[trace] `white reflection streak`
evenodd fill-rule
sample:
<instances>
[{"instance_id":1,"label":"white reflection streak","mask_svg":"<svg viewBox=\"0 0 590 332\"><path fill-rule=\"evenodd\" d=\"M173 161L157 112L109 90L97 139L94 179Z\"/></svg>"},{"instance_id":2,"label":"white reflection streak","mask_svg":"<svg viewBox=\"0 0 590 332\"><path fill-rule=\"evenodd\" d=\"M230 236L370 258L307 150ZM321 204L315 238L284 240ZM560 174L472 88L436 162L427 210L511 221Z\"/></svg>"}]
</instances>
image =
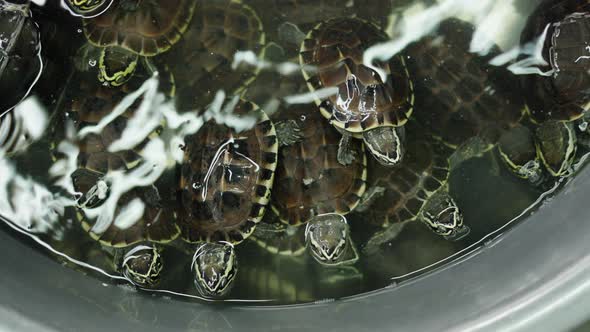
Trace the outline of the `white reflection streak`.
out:
<instances>
[{"instance_id":1,"label":"white reflection streak","mask_svg":"<svg viewBox=\"0 0 590 332\"><path fill-rule=\"evenodd\" d=\"M387 75L385 71L373 65L374 60L386 61L403 50L406 46L415 41L430 33L437 28L440 22L452 17L470 17L477 22L483 19L490 11L494 2L490 0L472 1L474 0L446 0L422 11L409 14L403 17L395 30L399 32L399 36L395 36L392 40L369 47L363 54L363 64L372 69L379 74L384 83L387 79Z\"/></svg>"}]
</instances>

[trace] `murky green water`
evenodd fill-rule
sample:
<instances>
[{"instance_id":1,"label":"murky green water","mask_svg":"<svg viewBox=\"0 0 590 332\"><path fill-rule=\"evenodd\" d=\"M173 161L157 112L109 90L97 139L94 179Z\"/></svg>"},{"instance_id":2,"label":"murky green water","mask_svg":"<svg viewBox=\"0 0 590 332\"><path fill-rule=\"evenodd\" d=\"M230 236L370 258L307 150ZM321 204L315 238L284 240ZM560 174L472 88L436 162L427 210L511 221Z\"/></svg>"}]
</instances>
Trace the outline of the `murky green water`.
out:
<instances>
[{"instance_id":1,"label":"murky green water","mask_svg":"<svg viewBox=\"0 0 590 332\"><path fill-rule=\"evenodd\" d=\"M361 250L359 260L351 266L327 267L318 264L309 254L293 257L269 253L248 239L236 246L239 267L236 279L227 299L249 301L268 301L274 304L289 304L342 298L383 288L410 278L441 265L482 244L512 226L521 214L528 216L527 209L539 202L541 195L565 180L558 177L548 177L540 184L534 185L513 175L500 160L498 150L494 148L484 154L465 161L451 171L449 190L471 231L468 235L457 241L449 241L433 233L421 222L410 222L394 240L380 247L378 252L368 255L362 250L366 242L377 229L380 220L370 220L369 214L354 212L347 216L353 240ZM166 66L179 78L176 82L177 94L173 102L179 113L205 109L220 88L230 93L237 88L248 99L258 104L274 118L279 118L286 109L285 97L305 93L307 88L301 86L299 68L291 76L280 72L278 64L292 62L298 66L298 41L318 23L336 17L356 16L380 24L383 30L393 30L387 24L411 7L410 13L426 13L434 2L406 1L258 1L244 1L259 17L266 36L265 63L247 88L243 82L236 83L236 76L255 76L251 67L232 69L229 62L219 64L219 69L207 74L192 72L200 61L213 61L202 53L192 54L189 41L180 40L184 52L175 51L174 44L170 51L155 57L158 66ZM86 42L82 20L51 4L41 7L32 6L33 18L40 28L44 69L31 94L37 98L52 120L44 135L24 152L7 157L26 181L34 181L56 195L70 196L47 175L52 163L52 142L64 138L64 117L78 103L84 103L87 97L80 94L86 84L101 84L91 81L96 75L79 75L75 66L80 57L79 50ZM75 207L69 205L55 223L49 223L41 229L33 227L32 234L61 254L51 253L37 245L32 246L51 257L102 282L127 283L102 249L83 229L75 217ZM159 285L151 291L200 298L190 276L192 254L172 245L162 251L165 265ZM179 177L178 164L165 171L157 184L161 193L173 191ZM509 50L520 36L515 31L494 32L502 50ZM477 21L476 9L472 12L451 12L447 14ZM501 106L507 97L499 90L490 97ZM521 1L512 9L527 12L527 1ZM413 81L416 90L431 83L417 79ZM578 159L587 151L581 145L576 153ZM524 23L516 20L512 27L517 31ZM96 58L90 57L89 67L96 67ZM15 195L15 187L10 187L6 193ZM13 232L9 227L2 227L2 231ZM197 14L203 1L197 1ZM440 78L431 78L436 85ZM496 8L494 13L506 13ZM100 87L105 90L118 88ZM8 210L0 213L11 215Z\"/></svg>"}]
</instances>

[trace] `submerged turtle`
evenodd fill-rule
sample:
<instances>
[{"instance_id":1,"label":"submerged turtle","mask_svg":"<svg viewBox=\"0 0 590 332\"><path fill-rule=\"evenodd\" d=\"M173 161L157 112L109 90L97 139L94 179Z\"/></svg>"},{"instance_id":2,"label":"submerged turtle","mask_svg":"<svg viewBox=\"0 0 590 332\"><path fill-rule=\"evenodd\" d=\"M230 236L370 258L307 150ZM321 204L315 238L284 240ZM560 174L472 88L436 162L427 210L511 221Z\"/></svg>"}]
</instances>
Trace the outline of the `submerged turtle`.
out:
<instances>
[{"instance_id":1,"label":"submerged turtle","mask_svg":"<svg viewBox=\"0 0 590 332\"><path fill-rule=\"evenodd\" d=\"M413 85L403 57L395 56L386 62L380 62L375 65L387 75L383 78L374 70L363 65L363 52L369 47L387 40L386 34L373 24L354 18L336 18L321 23L309 32L301 47L300 58L303 74L311 91L330 88L338 91L322 101L316 93L316 103L319 107L322 115L343 133L338 159L342 164L349 164L353 158L348 147L351 136L362 138L372 155L383 165L396 165L402 160L404 135L403 127L413 111L414 97Z\"/></svg>"},{"instance_id":2,"label":"submerged turtle","mask_svg":"<svg viewBox=\"0 0 590 332\"><path fill-rule=\"evenodd\" d=\"M530 124L531 129L524 125L517 126L504 133L498 143L498 151L501 158L512 172L519 177L528 180L534 184L539 184L547 178L543 175L546 171L550 177L565 177L571 175L572 166L576 157L577 145L577 136L573 123L553 120L549 120L539 124Z\"/></svg>"},{"instance_id":3,"label":"submerged turtle","mask_svg":"<svg viewBox=\"0 0 590 332\"><path fill-rule=\"evenodd\" d=\"M96 16L101 14L110 7L114 0L62 0L62 4L65 4L65 7L69 9L71 13L78 16L87 17L91 17Z\"/></svg>"},{"instance_id":4,"label":"submerged turtle","mask_svg":"<svg viewBox=\"0 0 590 332\"><path fill-rule=\"evenodd\" d=\"M392 241L408 222L421 221L436 234L452 240L457 240L468 234L470 228L463 224L463 215L448 190L448 182L450 171L449 157L453 151L439 142L421 134L418 128L409 128L415 131L408 137L406 158L397 168L386 168L373 161L369 163L368 189L356 211L366 219L376 221L383 229L372 236L364 248L368 252L374 252L381 244Z\"/></svg>"},{"instance_id":5,"label":"submerged turtle","mask_svg":"<svg viewBox=\"0 0 590 332\"><path fill-rule=\"evenodd\" d=\"M41 49L40 36L38 26L33 20L29 7L29 3L18 5L2 0L0 4L0 34L1 38L0 47L0 93L2 97L0 104L0 116L11 109L29 94L33 86L41 75L42 65L40 53Z\"/></svg>"},{"instance_id":6,"label":"submerged turtle","mask_svg":"<svg viewBox=\"0 0 590 332\"><path fill-rule=\"evenodd\" d=\"M153 243L167 243L173 240L181 233L175 222L175 213L164 205L156 187L152 186L136 188L121 195L115 203L107 203L112 193L110 189L113 184L108 182L108 172L129 172L143 162L140 156L131 151L115 153L107 152L112 137L108 133L118 131L119 127L115 122L108 125L101 134L90 134L79 143L78 168L71 176L75 190L80 193L77 202L77 217L82 223L83 228L96 240L108 248L122 249L125 254L120 260L120 270L133 282L141 286L153 286L157 284L162 267L162 262L159 250ZM141 214L135 215L138 210Z\"/></svg>"},{"instance_id":7,"label":"submerged turtle","mask_svg":"<svg viewBox=\"0 0 590 332\"><path fill-rule=\"evenodd\" d=\"M195 282L198 289L206 295L218 296L224 294L229 288L237 271L237 264L233 244L238 244L250 236L265 213L268 204L276 166L278 146L274 126L263 111L250 102L235 98L229 102L235 106L233 114L240 117L241 121L252 122L253 127L239 132L225 125L218 124L213 120L208 121L197 133L186 138L184 147L185 157L181 170L180 191L181 210L179 220L183 241L197 245L194 257Z\"/></svg>"},{"instance_id":8,"label":"submerged turtle","mask_svg":"<svg viewBox=\"0 0 590 332\"><path fill-rule=\"evenodd\" d=\"M521 36L521 44L533 43L539 38L545 38L541 54L546 64L537 68L546 75L534 74L522 75L521 82L526 100L528 112L534 121L541 122L550 119L564 121L570 121L581 117L590 107L590 75L588 71L590 67L587 48L590 34L590 3L586 0L548 0L541 3L535 12L531 15Z\"/></svg>"},{"instance_id":9,"label":"submerged turtle","mask_svg":"<svg viewBox=\"0 0 590 332\"><path fill-rule=\"evenodd\" d=\"M181 111L187 111L202 107L210 103L218 90L224 90L228 95L240 93L255 77L257 70L243 70L239 68L231 69L236 51L251 51L256 55L261 55L265 41L265 34L259 17L253 9L239 0L227 0L213 1L197 0L197 9L192 21L180 43L170 52L164 56L164 60L172 66L173 72L178 81L183 83L179 85L177 105Z\"/></svg>"},{"instance_id":10,"label":"submerged turtle","mask_svg":"<svg viewBox=\"0 0 590 332\"><path fill-rule=\"evenodd\" d=\"M452 148L468 147L475 138L484 145L477 152L482 153L492 148L504 132L517 125L523 116L524 103L518 88L518 81L505 68L495 67L489 64L489 60L499 51L494 47L485 57L471 52L469 47L475 28L472 24L456 19L450 19L442 22L436 32L410 45L406 51L409 56L408 63L410 70L415 77L416 105L414 115L418 123L435 136Z\"/></svg>"},{"instance_id":11,"label":"submerged turtle","mask_svg":"<svg viewBox=\"0 0 590 332\"><path fill-rule=\"evenodd\" d=\"M158 1L122 0L114 3L101 15L91 18L84 19L84 32L90 44L100 48L100 54L98 58L99 80L114 86L123 85L132 75L138 66L139 57L152 57L167 51L180 40L182 35L190 24L195 7L195 1L189 0Z\"/></svg>"},{"instance_id":12,"label":"submerged turtle","mask_svg":"<svg viewBox=\"0 0 590 332\"><path fill-rule=\"evenodd\" d=\"M310 256L304 254L306 249L305 232L306 227L296 227L283 224L273 215L269 213L257 227L254 233L250 238L267 252L263 253L256 252L249 255L256 255L258 262L263 262L263 267L252 262L240 269L239 285L248 285L236 290L236 296L243 296L247 294L247 298L272 299L282 302L295 303L308 302L319 299L342 296L342 292L353 292L361 289L363 276L356 267L349 264L326 267L325 265L309 264ZM350 238L350 249L344 260L354 264L358 259L358 254ZM315 282L309 282L312 278ZM343 227L347 224L342 222ZM303 274L307 277L302 279Z\"/></svg>"},{"instance_id":13,"label":"submerged turtle","mask_svg":"<svg viewBox=\"0 0 590 332\"><path fill-rule=\"evenodd\" d=\"M340 134L325 121L312 104L293 106L284 110L277 118L277 134L280 146L275 184L273 188L272 209L282 222L291 226L306 225L305 237L312 255L319 263L327 265L338 265L351 262L350 248L349 231L345 216L355 208L365 190L365 181L367 176L364 146L358 141L350 142L350 148L356 157L349 165L342 165L337 158L339 146Z\"/></svg>"}]
</instances>

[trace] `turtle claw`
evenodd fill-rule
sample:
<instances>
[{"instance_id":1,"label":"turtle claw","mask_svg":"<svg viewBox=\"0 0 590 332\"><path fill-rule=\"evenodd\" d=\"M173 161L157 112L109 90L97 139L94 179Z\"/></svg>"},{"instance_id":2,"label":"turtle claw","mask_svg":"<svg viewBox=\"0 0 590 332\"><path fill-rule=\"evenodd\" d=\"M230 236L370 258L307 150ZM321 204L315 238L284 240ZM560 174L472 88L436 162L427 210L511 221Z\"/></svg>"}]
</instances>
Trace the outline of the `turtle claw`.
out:
<instances>
[{"instance_id":1,"label":"turtle claw","mask_svg":"<svg viewBox=\"0 0 590 332\"><path fill-rule=\"evenodd\" d=\"M301 134L301 130L299 126L295 120L289 120L281 122L275 124L275 129L278 141L279 141L279 146L289 146L299 142L303 139L303 135Z\"/></svg>"},{"instance_id":2,"label":"turtle claw","mask_svg":"<svg viewBox=\"0 0 590 332\"><path fill-rule=\"evenodd\" d=\"M349 165L355 160L355 156L354 152L350 147L350 142L351 136L348 134L343 134L339 144L338 150L337 157L338 162L343 165Z\"/></svg>"}]
</instances>

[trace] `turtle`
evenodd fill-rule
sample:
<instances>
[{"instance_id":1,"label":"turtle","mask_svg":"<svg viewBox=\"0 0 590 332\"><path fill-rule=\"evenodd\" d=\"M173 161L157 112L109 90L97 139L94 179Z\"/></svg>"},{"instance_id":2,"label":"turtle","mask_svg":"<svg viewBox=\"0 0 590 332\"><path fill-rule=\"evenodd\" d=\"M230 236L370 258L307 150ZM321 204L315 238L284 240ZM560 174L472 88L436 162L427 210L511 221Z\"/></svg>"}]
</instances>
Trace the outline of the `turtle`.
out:
<instances>
[{"instance_id":1,"label":"turtle","mask_svg":"<svg viewBox=\"0 0 590 332\"><path fill-rule=\"evenodd\" d=\"M243 286L236 290L236 296L245 296L249 298L272 299L281 303L293 303L310 302L316 299L332 297L335 290L345 289L349 292L353 289L359 289L363 276L355 266L350 264L333 266L310 264L311 256L305 254L306 248L305 231L306 227L287 226L279 221L275 214L268 213L249 239L255 241L259 245L258 251L246 253L257 258L256 262L250 262L241 267L238 283ZM356 262L359 256L353 243L346 259L352 263ZM308 281L301 280L303 275L307 277ZM341 225L347 225L343 221ZM313 278L314 282L308 282ZM263 249L261 253L259 248Z\"/></svg>"},{"instance_id":2,"label":"turtle","mask_svg":"<svg viewBox=\"0 0 590 332\"><path fill-rule=\"evenodd\" d=\"M148 58L166 52L179 41L190 24L195 8L195 1L189 0L176 0L163 2L152 0L122 0L113 3L104 13L95 17L83 19L83 31L90 44L100 49L100 54L98 58L99 80L113 86L120 86L126 83L138 66L139 57Z\"/></svg>"},{"instance_id":3,"label":"turtle","mask_svg":"<svg viewBox=\"0 0 590 332\"><path fill-rule=\"evenodd\" d=\"M228 291L237 271L237 261L233 245L238 244L250 236L265 213L268 204L276 166L278 145L274 124L257 105L236 96L228 100L233 107L233 114L242 120L251 122L253 127L239 132L226 125L216 123L214 119L209 120L198 132L185 138L184 151L184 160L180 169L179 197L180 207L178 222L181 230L181 238L186 242L196 247L193 265L197 289L206 296L222 296Z\"/></svg>"},{"instance_id":4,"label":"turtle","mask_svg":"<svg viewBox=\"0 0 590 332\"><path fill-rule=\"evenodd\" d=\"M524 117L524 101L518 86L518 80L505 68L492 66L488 63L500 50L493 46L488 54L484 56L470 52L470 44L475 28L472 24L458 19L448 19L440 23L438 30L408 46L406 53L408 57L408 65L415 78L416 110L413 115L419 124L429 133L453 149L471 148L472 142L478 141L481 146L468 154L482 153L492 149L504 132L518 125Z\"/></svg>"},{"instance_id":5,"label":"turtle","mask_svg":"<svg viewBox=\"0 0 590 332\"><path fill-rule=\"evenodd\" d=\"M337 159L340 137L339 132L324 120L313 104L296 104L277 113L276 123L278 141L280 145L271 206L280 221L287 225L294 226L305 225L305 239L311 254L322 265L338 265L354 263L355 259L349 259L352 248L349 239L349 229L345 215L354 210L365 190L367 173L364 145L359 141L350 142L350 148L356 157L349 165L342 165Z\"/></svg>"},{"instance_id":6,"label":"turtle","mask_svg":"<svg viewBox=\"0 0 590 332\"><path fill-rule=\"evenodd\" d=\"M534 185L538 185L548 178L560 178L572 175L572 167L575 160L578 145L577 140L578 135L572 122L566 121L548 120L539 124L531 123L517 126L509 130L502 135L498 143L498 153L511 172L519 177L528 180Z\"/></svg>"},{"instance_id":7,"label":"turtle","mask_svg":"<svg viewBox=\"0 0 590 332\"><path fill-rule=\"evenodd\" d=\"M251 51L257 56L262 56L265 42L265 34L258 14L248 5L239 0L227 0L213 1L197 0L197 10L182 39L174 49L163 56L163 61L171 65L173 73L180 83L177 101L177 108L182 112L190 111L208 105L219 90L224 90L227 95L239 94L252 82L258 71L239 68L231 69L236 51Z\"/></svg>"},{"instance_id":8,"label":"turtle","mask_svg":"<svg viewBox=\"0 0 590 332\"><path fill-rule=\"evenodd\" d=\"M114 259L120 261L120 269L129 280L142 287L152 287L158 284L163 265L159 249L154 243L171 243L181 232L175 221L176 213L164 203L159 191L154 185L132 189L120 197L114 210L108 213L109 206L103 205L110 195L110 184L105 176L110 172L129 172L143 162L142 158L131 150L117 153L107 152L111 138L108 133L120 129L114 121L100 134L90 134L79 142L78 168L71 176L74 188L78 193L76 219L80 221L84 230L95 240L111 251L115 250ZM143 206L141 215L134 217L131 211L141 208L137 206Z\"/></svg>"},{"instance_id":9,"label":"turtle","mask_svg":"<svg viewBox=\"0 0 590 332\"><path fill-rule=\"evenodd\" d=\"M393 241L407 223L421 220L432 232L450 240L459 240L469 233L469 227L464 224L462 212L449 192L450 157L452 150L437 140L430 137L416 128L408 128L413 130L408 136L406 156L403 162L394 168L387 168L371 160L368 166L368 188L360 204L354 213L377 224L380 228L366 243L364 251L368 253L374 253L381 244Z\"/></svg>"},{"instance_id":10,"label":"turtle","mask_svg":"<svg viewBox=\"0 0 590 332\"><path fill-rule=\"evenodd\" d=\"M535 42L538 38L543 38L544 43L540 54L546 65L541 65L537 68L545 75L535 74L522 75L520 81L526 100L527 111L533 121L540 122L547 120L570 121L580 118L590 107L590 95L588 91L590 84L590 77L587 72L590 67L590 63L587 59L587 46L590 34L590 2L586 0L547 0L540 3L537 8L529 18L521 35L521 44L524 45Z\"/></svg>"},{"instance_id":11,"label":"turtle","mask_svg":"<svg viewBox=\"0 0 590 332\"><path fill-rule=\"evenodd\" d=\"M29 2L19 5L0 0L0 34L2 38L2 52L0 56L0 92L3 97L0 103L0 116L10 110L29 94L31 90L41 75L42 67L40 34L39 29L32 16Z\"/></svg>"},{"instance_id":12,"label":"turtle","mask_svg":"<svg viewBox=\"0 0 590 332\"><path fill-rule=\"evenodd\" d=\"M383 78L374 70L363 65L363 52L369 47L387 40L387 35L375 25L357 18L335 18L320 23L308 33L301 45L299 57L303 75L311 92L321 89L331 88L337 92L322 100L316 96L315 101L322 115L343 133L338 159L342 164L349 164L353 158L348 147L351 136L361 138L373 156L383 164L392 166L398 164L403 158L404 125L414 110L414 88L404 57L397 55L385 62L381 62L374 64L387 75Z\"/></svg>"},{"instance_id":13,"label":"turtle","mask_svg":"<svg viewBox=\"0 0 590 332\"><path fill-rule=\"evenodd\" d=\"M61 0L62 4L65 8L69 9L70 13L76 16L87 17L92 17L100 15L112 5L113 0Z\"/></svg>"}]
</instances>

